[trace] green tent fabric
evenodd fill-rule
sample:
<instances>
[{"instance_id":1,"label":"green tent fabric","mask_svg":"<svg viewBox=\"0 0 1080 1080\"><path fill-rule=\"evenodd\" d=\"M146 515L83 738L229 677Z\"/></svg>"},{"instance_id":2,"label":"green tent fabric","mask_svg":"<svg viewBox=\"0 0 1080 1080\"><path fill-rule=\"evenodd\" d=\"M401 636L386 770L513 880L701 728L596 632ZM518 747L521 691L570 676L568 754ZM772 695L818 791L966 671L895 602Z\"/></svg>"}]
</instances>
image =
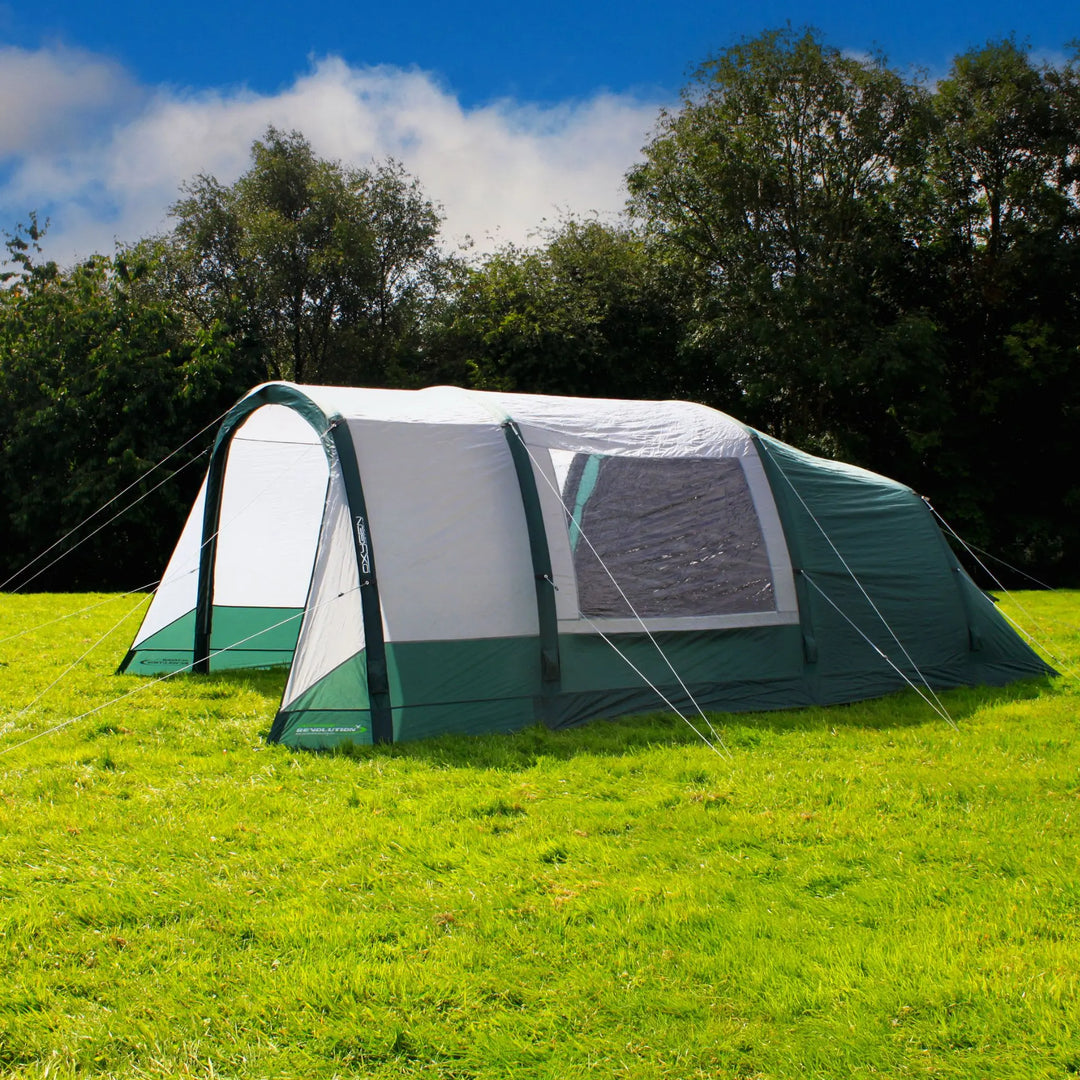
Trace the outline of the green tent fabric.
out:
<instances>
[{"instance_id":1,"label":"green tent fabric","mask_svg":"<svg viewBox=\"0 0 1080 1080\"><path fill-rule=\"evenodd\" d=\"M958 563L923 500L904 485L854 467L812 457L701 405L485 393L444 386L416 392L270 384L253 389L223 422L204 485L123 669L142 673L281 665L291 668L271 739L311 748L518 729L538 721L557 727L663 707L756 710L854 701L913 686L997 685L1052 672L1016 635Z\"/></svg>"}]
</instances>

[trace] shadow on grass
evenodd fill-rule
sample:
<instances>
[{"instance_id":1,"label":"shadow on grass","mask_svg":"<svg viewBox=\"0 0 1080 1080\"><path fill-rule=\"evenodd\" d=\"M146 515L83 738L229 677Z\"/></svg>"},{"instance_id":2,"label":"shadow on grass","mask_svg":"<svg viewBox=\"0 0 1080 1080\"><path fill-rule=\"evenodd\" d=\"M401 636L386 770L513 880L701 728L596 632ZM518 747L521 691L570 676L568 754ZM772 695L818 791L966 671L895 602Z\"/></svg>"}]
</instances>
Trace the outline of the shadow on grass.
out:
<instances>
[{"instance_id":1,"label":"shadow on grass","mask_svg":"<svg viewBox=\"0 0 1080 1080\"><path fill-rule=\"evenodd\" d=\"M423 763L435 768L485 768L508 771L532 768L541 759L568 760L581 756L621 757L656 748L696 747L702 745L701 737L683 720L671 713L655 713L599 720L554 732L538 724L512 734L450 735L380 747L347 745L332 751L309 751L368 760L374 757L400 758ZM854 703L750 713L709 713L709 719L724 745L732 751L751 750L767 736L838 729L886 730L947 723L925 701L910 691ZM1054 687L1050 679L1040 678L998 687L959 688L940 695L943 706L957 726L980 709L1036 698ZM709 734L699 717L690 717L698 728Z\"/></svg>"},{"instance_id":2,"label":"shadow on grass","mask_svg":"<svg viewBox=\"0 0 1080 1080\"><path fill-rule=\"evenodd\" d=\"M186 674L181 678L190 679L196 686L199 680L211 679L215 682L221 682L228 686L251 690L280 701L289 673L289 668L286 664L263 668L247 668L215 672L208 676Z\"/></svg>"}]
</instances>

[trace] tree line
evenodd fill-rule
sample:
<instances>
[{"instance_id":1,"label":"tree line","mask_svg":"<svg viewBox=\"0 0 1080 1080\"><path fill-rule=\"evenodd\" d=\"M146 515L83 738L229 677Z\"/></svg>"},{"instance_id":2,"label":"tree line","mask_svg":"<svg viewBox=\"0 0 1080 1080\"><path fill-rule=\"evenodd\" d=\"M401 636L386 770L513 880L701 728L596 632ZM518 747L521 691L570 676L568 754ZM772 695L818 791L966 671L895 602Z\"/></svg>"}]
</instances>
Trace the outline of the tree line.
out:
<instances>
[{"instance_id":1,"label":"tree line","mask_svg":"<svg viewBox=\"0 0 1080 1080\"><path fill-rule=\"evenodd\" d=\"M147 497L53 568L46 558L7 587L136 587L158 575L200 480L203 440L183 445L253 384L270 378L394 388L446 383L527 392L698 400L809 450L892 475L926 495L969 540L1028 572L1061 583L1080 583L1080 281L1080 64L1039 62L1011 38L965 53L932 85L877 58L848 57L813 32L788 28L741 42L701 64L676 107L662 113L627 181L627 212L619 222L571 218L550 229L539 243L475 258L444 249L440 208L398 162L360 169L319 158L301 133L270 129L252 146L250 168L231 186L203 174L185 184L171 210L171 230L65 269L41 258L42 228L35 217L8 237L6 286L0 293L0 575L5 578L131 484L131 491L57 552L135 498ZM160 497L149 490L176 472ZM142 482L143 472L184 446Z\"/></svg>"}]
</instances>

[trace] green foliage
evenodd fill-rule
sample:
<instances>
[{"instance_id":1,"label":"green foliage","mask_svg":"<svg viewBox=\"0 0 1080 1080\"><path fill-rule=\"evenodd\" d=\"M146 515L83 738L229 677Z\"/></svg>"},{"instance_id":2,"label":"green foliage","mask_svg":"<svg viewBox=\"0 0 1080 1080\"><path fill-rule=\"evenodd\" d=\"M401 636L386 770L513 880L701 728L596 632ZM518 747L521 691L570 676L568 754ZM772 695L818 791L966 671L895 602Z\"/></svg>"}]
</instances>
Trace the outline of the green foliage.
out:
<instances>
[{"instance_id":1,"label":"green foliage","mask_svg":"<svg viewBox=\"0 0 1080 1080\"><path fill-rule=\"evenodd\" d=\"M436 244L441 214L399 164L391 160L372 169L354 169L318 157L299 132L283 133L271 127L252 147L252 165L231 187L210 176L199 176L184 187L184 197L171 208L177 227L162 244L160 285L176 302L204 326L219 319L239 346L262 357L264 377L305 382L349 382L370 385L396 384L406 377L418 353L423 309L445 286L449 269Z\"/></svg>"},{"instance_id":2,"label":"green foliage","mask_svg":"<svg viewBox=\"0 0 1080 1080\"><path fill-rule=\"evenodd\" d=\"M662 116L658 134L646 150L646 161L632 171L628 183L638 211L664 228L664 233L710 266L717 277L753 288L764 280L777 287L812 270L823 271L849 246L869 243L878 223L874 211L887 201L897 171L912 155L912 119L919 104L919 94L879 61L854 60L823 44L812 32L774 31L736 46L703 65L685 94L681 111Z\"/></svg>"},{"instance_id":3,"label":"green foliage","mask_svg":"<svg viewBox=\"0 0 1080 1080\"><path fill-rule=\"evenodd\" d=\"M997 42L957 58L949 77L931 90L905 79L880 59L854 59L823 43L815 33L787 29L738 44L701 67L678 112L664 115L643 160L628 176L632 208L657 244L689 258L693 304L687 331L705 345L723 376L707 400L789 441L893 475L950 508L964 532L1016 562L1066 580L1080 575L1080 536L1075 513L1080 487L1057 466L1080 450L1080 287L1078 154L1080 150L1080 85L1075 64L1037 66L1014 41Z\"/></svg>"},{"instance_id":4,"label":"green foliage","mask_svg":"<svg viewBox=\"0 0 1080 1080\"><path fill-rule=\"evenodd\" d=\"M893 203L913 154L924 106L922 96L880 61L855 60L822 43L812 32L774 31L736 46L701 67L678 113L662 115L656 137L645 150L645 161L628 174L632 208L659 240L690 257L697 303L696 334L708 341L715 365L728 370L737 396L713 401L792 442L834 451L847 449L852 435L869 422L880 437L881 420L861 407L872 383L878 395L892 396L866 356L882 341L896 340L905 354L926 336L906 320L888 271L902 267L906 257Z\"/></svg>"},{"instance_id":5,"label":"green foliage","mask_svg":"<svg viewBox=\"0 0 1080 1080\"><path fill-rule=\"evenodd\" d=\"M125 496L54 552L11 581L8 587L90 583L142 585L158 577L199 483L198 469L191 469L172 485L168 498L148 498L108 530L82 544L52 570L48 564L168 476L180 472L206 446L196 444L174 457L150 479L136 484L140 476L212 420L240 392L231 369L230 347L214 324L193 338L186 333L180 319L164 304L137 295L144 267L123 252L114 258L96 256L67 271L34 260L40 230L35 222L8 241L9 263L15 266L0 297L0 577L3 581L129 487Z\"/></svg>"},{"instance_id":6,"label":"green foliage","mask_svg":"<svg viewBox=\"0 0 1080 1080\"><path fill-rule=\"evenodd\" d=\"M252 147L251 167L231 186L202 175L187 184L173 209L174 231L66 271L37 260L37 218L9 240L7 286L0 295L0 569L5 577L217 415L241 390L267 377L403 388L448 383L531 392L702 400L788 441L895 477L925 494L973 541L1046 580L1080 582L1080 482L1070 467L1080 449L1080 70L1076 60L1042 65L1011 38L957 56L947 77L931 87L891 68L883 57L855 58L827 45L816 32L784 29L744 41L701 64L677 109L664 113L628 180L632 225L566 220L533 248L511 247L470 265L439 250L440 211L397 162L359 170L319 158L301 134L270 129ZM194 485L173 491L169 509L149 508L83 551L51 585L128 584L157 575ZM114 555L119 550L146 558L127 575Z\"/></svg>"},{"instance_id":7,"label":"green foliage","mask_svg":"<svg viewBox=\"0 0 1080 1080\"><path fill-rule=\"evenodd\" d=\"M949 729L913 694L839 708L714 717L733 755L717 758L675 717L654 715L553 733L534 727L515 736L460 737L332 755L297 754L264 743L282 677L254 674L148 681L110 675L133 627L133 597L0 597L2 633L33 632L0 643L0 1018L0 1076L7 1078L229 1076L499 1077L846 1078L853 1075L1060 1078L1079 1068L1080 864L1075 811L1079 790L1076 677L943 695L960 730ZM1080 669L1079 596L1030 594L1007 609L1048 639L1060 665ZM119 618L114 635L23 715L19 712ZM135 689L134 697L5 754L15 743ZM33 631L50 617L75 610L71 620Z\"/></svg>"},{"instance_id":8,"label":"green foliage","mask_svg":"<svg viewBox=\"0 0 1080 1080\"><path fill-rule=\"evenodd\" d=\"M479 388L591 396L668 397L698 389L682 340L680 287L683 276L672 272L664 256L626 228L570 219L550 234L543 245L535 249L508 248L488 258L463 278L441 325L433 329L431 351L449 367L457 366Z\"/></svg>"},{"instance_id":9,"label":"green foliage","mask_svg":"<svg viewBox=\"0 0 1080 1080\"><path fill-rule=\"evenodd\" d=\"M1010 39L956 57L948 77L938 84L933 101L937 123L929 152L933 155L931 179L937 190L941 231L954 234L964 244L982 249L989 258L997 258L1024 236L1047 231L1055 235L1078 210L1070 197L1076 180L1074 156L1080 136L1076 128L1076 69L1034 65L1025 49Z\"/></svg>"},{"instance_id":10,"label":"green foliage","mask_svg":"<svg viewBox=\"0 0 1080 1080\"><path fill-rule=\"evenodd\" d=\"M949 422L941 426L935 457L923 464L918 477L927 492L955 504L968 533L980 543L1057 576L1080 574L1080 536L1074 507L1080 503L1080 483L1053 463L1075 458L1080 442L1080 351L1080 248L1077 243L1080 203L1076 162L1080 147L1080 84L1075 66L1038 66L1013 41L1003 41L958 57L934 96L935 123L928 151L927 188L918 264L923 275L923 304L933 309L947 346L942 395L949 404Z\"/></svg>"},{"instance_id":11,"label":"green foliage","mask_svg":"<svg viewBox=\"0 0 1080 1080\"><path fill-rule=\"evenodd\" d=\"M253 148L253 166L230 188L205 175L192 182L174 209L178 227L170 237L148 239L112 258L98 255L68 270L36 261L43 229L35 218L8 240L7 287L0 296L0 581L4 581L87 519L94 519L49 555L9 581L9 587L137 586L159 577L198 486L201 470L194 461L211 441L210 435L181 451L144 482L138 478L207 425L253 384L268 377L396 385L421 380L421 311L446 283L454 265L435 250L439 213L394 161L370 170L350 170L316 157L302 136L270 130ZM181 477L97 535L89 536L109 518L191 464ZM49 567L69 547L74 554Z\"/></svg>"}]
</instances>

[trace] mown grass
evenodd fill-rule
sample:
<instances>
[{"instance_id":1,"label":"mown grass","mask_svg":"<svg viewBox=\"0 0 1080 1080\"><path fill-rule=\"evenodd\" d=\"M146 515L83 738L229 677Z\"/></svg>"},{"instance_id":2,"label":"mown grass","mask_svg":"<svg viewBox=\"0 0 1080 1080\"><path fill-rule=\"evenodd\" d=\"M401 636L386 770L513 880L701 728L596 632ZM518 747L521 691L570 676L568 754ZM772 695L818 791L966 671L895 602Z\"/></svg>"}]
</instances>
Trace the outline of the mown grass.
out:
<instances>
[{"instance_id":1,"label":"mown grass","mask_svg":"<svg viewBox=\"0 0 1080 1080\"><path fill-rule=\"evenodd\" d=\"M282 681L276 674L172 679L17 749L19 742L143 683L111 674L131 635L130 619L28 712L19 712L134 602L117 597L88 612L0 645L0 1076L573 1078L580 1077L1065 1077L1080 1072L1080 776L1075 677L945 694L955 731L911 694L847 707L716 718L733 757L718 758L677 720L660 715L560 732L440 740L338 756L296 753L264 744ZM1063 662L1080 669L1080 597L1065 593L1022 596ZM106 597L0 596L0 639Z\"/></svg>"}]
</instances>

